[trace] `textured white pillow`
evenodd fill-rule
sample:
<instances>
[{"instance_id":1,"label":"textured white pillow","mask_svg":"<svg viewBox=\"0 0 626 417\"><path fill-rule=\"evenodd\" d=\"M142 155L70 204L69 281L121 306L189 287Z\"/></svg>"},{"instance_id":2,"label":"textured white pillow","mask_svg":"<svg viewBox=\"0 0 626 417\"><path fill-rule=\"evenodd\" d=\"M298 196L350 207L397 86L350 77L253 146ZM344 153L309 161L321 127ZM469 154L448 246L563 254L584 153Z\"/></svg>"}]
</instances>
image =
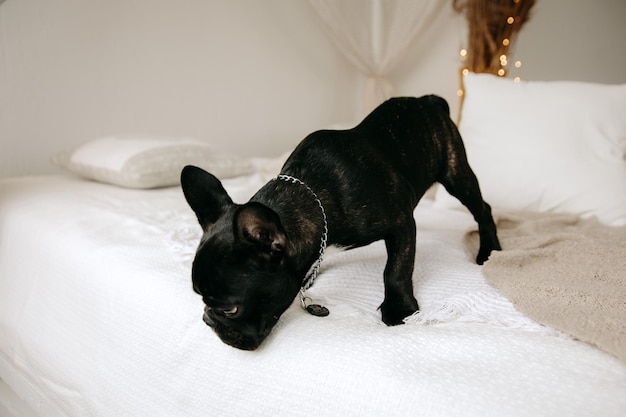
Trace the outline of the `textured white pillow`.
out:
<instances>
[{"instance_id":1,"label":"textured white pillow","mask_svg":"<svg viewBox=\"0 0 626 417\"><path fill-rule=\"evenodd\" d=\"M254 169L249 161L230 155L217 154L211 145L194 139L182 138L161 139L128 137L106 137L91 141L69 152L64 152L52 158L53 163L83 177L102 182L130 188L152 188L170 186L178 184L181 170L186 165L197 165L207 170L221 179L250 173Z\"/></svg>"},{"instance_id":2,"label":"textured white pillow","mask_svg":"<svg viewBox=\"0 0 626 417\"><path fill-rule=\"evenodd\" d=\"M602 222L612 225L626 225L626 85L607 85L566 81L544 82L522 81L518 83L492 75L469 73L464 80L466 94L459 128L463 137L470 163L478 178L485 200L496 209L530 210L574 213L585 217L596 216ZM440 186L435 199L435 207L459 207L458 203Z\"/></svg>"}]
</instances>

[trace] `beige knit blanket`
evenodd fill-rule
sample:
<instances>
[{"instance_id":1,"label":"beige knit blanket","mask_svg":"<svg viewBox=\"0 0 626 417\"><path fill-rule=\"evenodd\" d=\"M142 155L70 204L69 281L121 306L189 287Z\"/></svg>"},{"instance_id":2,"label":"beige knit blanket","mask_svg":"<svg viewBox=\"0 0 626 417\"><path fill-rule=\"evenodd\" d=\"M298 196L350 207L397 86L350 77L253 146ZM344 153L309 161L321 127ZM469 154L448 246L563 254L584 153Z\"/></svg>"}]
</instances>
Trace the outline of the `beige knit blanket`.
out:
<instances>
[{"instance_id":1,"label":"beige knit blanket","mask_svg":"<svg viewBox=\"0 0 626 417\"><path fill-rule=\"evenodd\" d=\"M493 253L483 267L483 272L488 283L495 287L512 302L518 310L539 323L555 328L580 340L592 344L626 362L626 227L610 227L602 225L594 220L583 220L573 215L520 212L511 212L495 216L503 251ZM477 253L478 240L476 231L470 231L465 242L472 253Z\"/></svg>"}]
</instances>

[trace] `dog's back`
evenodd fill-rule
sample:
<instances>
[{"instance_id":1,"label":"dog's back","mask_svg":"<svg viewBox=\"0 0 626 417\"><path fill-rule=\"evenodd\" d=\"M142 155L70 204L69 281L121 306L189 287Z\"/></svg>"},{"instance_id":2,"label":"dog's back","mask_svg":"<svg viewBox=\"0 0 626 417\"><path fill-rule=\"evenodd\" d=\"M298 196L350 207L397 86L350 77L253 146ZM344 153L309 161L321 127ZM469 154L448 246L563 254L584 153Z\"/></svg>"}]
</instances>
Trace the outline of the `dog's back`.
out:
<instances>
[{"instance_id":1,"label":"dog's back","mask_svg":"<svg viewBox=\"0 0 626 417\"><path fill-rule=\"evenodd\" d=\"M393 98L380 105L357 126L348 130L323 130L312 133L299 145L283 167L283 173L306 178L315 185L316 178L331 176L337 179L338 184L353 184L352 189L381 190L398 187L411 189L396 189L392 194L402 193L411 195L410 204L415 205L431 185L445 177L449 162L454 162L458 153L465 159L465 151L456 127L449 117L449 108L445 99L432 95L419 98L407 97Z\"/></svg>"},{"instance_id":2,"label":"dog's back","mask_svg":"<svg viewBox=\"0 0 626 417\"><path fill-rule=\"evenodd\" d=\"M365 136L377 146L379 153L384 154L394 168L400 171L413 186L418 199L435 182L440 181L447 169L448 164L455 159L454 155L460 152L465 157L465 150L456 126L449 117L449 106L443 98L433 95L417 98L411 97L392 98L375 110L354 129L358 131L367 132Z\"/></svg>"}]
</instances>

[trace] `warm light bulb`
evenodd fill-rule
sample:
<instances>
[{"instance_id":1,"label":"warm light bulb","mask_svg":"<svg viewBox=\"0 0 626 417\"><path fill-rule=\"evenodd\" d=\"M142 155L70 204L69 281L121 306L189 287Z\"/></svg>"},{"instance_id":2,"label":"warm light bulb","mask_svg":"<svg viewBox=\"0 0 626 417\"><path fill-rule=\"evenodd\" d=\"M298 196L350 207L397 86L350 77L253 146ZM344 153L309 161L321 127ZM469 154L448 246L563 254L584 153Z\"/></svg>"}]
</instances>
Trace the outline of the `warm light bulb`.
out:
<instances>
[{"instance_id":1,"label":"warm light bulb","mask_svg":"<svg viewBox=\"0 0 626 417\"><path fill-rule=\"evenodd\" d=\"M514 78L514 82L517 83L521 82L519 81L521 80L519 76L518 76Z\"/></svg>"},{"instance_id":2,"label":"warm light bulb","mask_svg":"<svg viewBox=\"0 0 626 417\"><path fill-rule=\"evenodd\" d=\"M515 21L514 17L511 16L507 18L507 23L509 24L513 24Z\"/></svg>"},{"instance_id":3,"label":"warm light bulb","mask_svg":"<svg viewBox=\"0 0 626 417\"><path fill-rule=\"evenodd\" d=\"M504 76L505 74L505 70L503 69L499 69L497 73L500 76Z\"/></svg>"},{"instance_id":4,"label":"warm light bulb","mask_svg":"<svg viewBox=\"0 0 626 417\"><path fill-rule=\"evenodd\" d=\"M467 50L465 49L461 49L460 51L460 55L461 57L465 57L467 54Z\"/></svg>"},{"instance_id":5,"label":"warm light bulb","mask_svg":"<svg viewBox=\"0 0 626 417\"><path fill-rule=\"evenodd\" d=\"M520 68L522 64L521 61L517 60L519 61L516 61L514 65L515 65L516 68Z\"/></svg>"},{"instance_id":6,"label":"warm light bulb","mask_svg":"<svg viewBox=\"0 0 626 417\"><path fill-rule=\"evenodd\" d=\"M464 93L462 89L458 89L460 90L457 90L457 96L461 97L462 95L463 97Z\"/></svg>"},{"instance_id":7,"label":"warm light bulb","mask_svg":"<svg viewBox=\"0 0 626 417\"><path fill-rule=\"evenodd\" d=\"M507 38L505 38L502 42L502 43L504 46L508 46L510 42L511 41Z\"/></svg>"},{"instance_id":8,"label":"warm light bulb","mask_svg":"<svg viewBox=\"0 0 626 417\"><path fill-rule=\"evenodd\" d=\"M466 68L465 67L462 71L462 74L465 75L469 74L469 70Z\"/></svg>"}]
</instances>

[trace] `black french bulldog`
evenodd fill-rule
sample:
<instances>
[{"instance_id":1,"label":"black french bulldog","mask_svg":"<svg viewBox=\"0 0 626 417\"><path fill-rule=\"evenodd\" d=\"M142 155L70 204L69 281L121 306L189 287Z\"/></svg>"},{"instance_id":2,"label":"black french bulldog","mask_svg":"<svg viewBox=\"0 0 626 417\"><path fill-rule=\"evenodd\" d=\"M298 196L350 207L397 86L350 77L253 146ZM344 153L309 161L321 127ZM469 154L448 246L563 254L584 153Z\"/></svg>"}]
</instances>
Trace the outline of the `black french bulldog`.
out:
<instances>
[{"instance_id":1,"label":"black french bulldog","mask_svg":"<svg viewBox=\"0 0 626 417\"><path fill-rule=\"evenodd\" d=\"M327 237L327 244L351 248L363 246L384 238L388 255L384 276L384 300L381 305L382 321L388 325L402 324L404 318L419 310L412 285L416 243L416 228L413 212L420 199L433 183L439 182L468 208L479 226L480 248L476 260L480 265L500 246L490 207L482 198L477 179L468 163L460 134L449 116L449 107L444 99L431 95L418 98L393 98L380 105L357 126L348 130L323 130L312 133L299 144L281 169L282 177L269 181L245 205L234 204L218 179L197 167L187 166L182 170L181 181L185 198L195 213L204 232L192 266L193 289L202 296L206 305L203 319L225 343L240 349L252 350L258 347L297 295L309 270L320 257L320 240Z\"/></svg>"}]
</instances>

